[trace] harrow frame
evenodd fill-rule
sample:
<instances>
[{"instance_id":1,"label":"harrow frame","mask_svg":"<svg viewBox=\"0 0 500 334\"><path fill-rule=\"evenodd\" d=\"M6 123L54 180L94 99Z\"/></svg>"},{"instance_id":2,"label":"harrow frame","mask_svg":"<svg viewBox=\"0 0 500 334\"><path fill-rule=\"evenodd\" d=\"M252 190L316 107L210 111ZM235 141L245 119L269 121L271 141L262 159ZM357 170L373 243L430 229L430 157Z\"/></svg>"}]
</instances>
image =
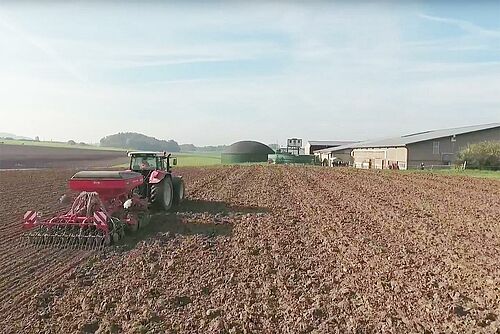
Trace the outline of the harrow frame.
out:
<instances>
[{"instance_id":1,"label":"harrow frame","mask_svg":"<svg viewBox=\"0 0 500 334\"><path fill-rule=\"evenodd\" d=\"M23 228L26 232L23 236L27 242L38 246L73 247L88 249L100 249L111 244L112 241L116 242L124 236L126 227L132 230L137 230L139 226L139 213L147 212L148 202L134 193L134 189L142 184L143 178L141 174L129 171L125 172L115 172L102 172L102 174L92 174L92 172L83 172L77 173L68 181L70 189L80 191L79 195L75 198L69 211L44 220L39 212L33 211L26 211L23 220Z\"/></svg>"}]
</instances>

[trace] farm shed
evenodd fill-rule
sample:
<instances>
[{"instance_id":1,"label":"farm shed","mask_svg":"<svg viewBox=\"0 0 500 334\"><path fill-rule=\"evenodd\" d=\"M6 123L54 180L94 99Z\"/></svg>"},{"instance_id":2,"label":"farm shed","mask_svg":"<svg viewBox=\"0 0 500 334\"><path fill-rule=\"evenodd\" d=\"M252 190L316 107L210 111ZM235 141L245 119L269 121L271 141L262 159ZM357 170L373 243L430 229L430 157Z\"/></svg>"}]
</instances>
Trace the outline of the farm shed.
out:
<instances>
[{"instance_id":1,"label":"farm shed","mask_svg":"<svg viewBox=\"0 0 500 334\"><path fill-rule=\"evenodd\" d=\"M295 155L290 153L284 152L280 153L270 154L268 156L268 160L270 163L279 164L314 164L314 156L310 155Z\"/></svg>"},{"instance_id":2,"label":"farm shed","mask_svg":"<svg viewBox=\"0 0 500 334\"><path fill-rule=\"evenodd\" d=\"M366 141L351 145L353 161L355 167L362 168L368 168L383 169L397 165L399 169L415 168L419 167L422 163L426 166L431 166L435 165L439 166L452 164L456 159L456 154L470 144L486 141L500 141L500 123L492 123L483 125L469 126L446 129L425 131L396 137L372 141Z\"/></svg>"},{"instance_id":3,"label":"farm shed","mask_svg":"<svg viewBox=\"0 0 500 334\"><path fill-rule=\"evenodd\" d=\"M259 142L253 141L239 141L227 147L221 155L221 160L223 164L241 163L250 162L267 162L269 154L274 154L275 152L268 146Z\"/></svg>"},{"instance_id":4,"label":"farm shed","mask_svg":"<svg viewBox=\"0 0 500 334\"><path fill-rule=\"evenodd\" d=\"M305 147L305 155L311 155L315 153L316 151L329 148L336 147L349 144L355 143L355 141L308 141Z\"/></svg>"},{"instance_id":5,"label":"farm shed","mask_svg":"<svg viewBox=\"0 0 500 334\"><path fill-rule=\"evenodd\" d=\"M350 145L345 145L324 149L315 151L314 155L316 156L318 161L325 165L331 166L334 162L334 161L351 164L353 163L353 158L351 154L353 149L350 147L354 144L348 144Z\"/></svg>"}]
</instances>

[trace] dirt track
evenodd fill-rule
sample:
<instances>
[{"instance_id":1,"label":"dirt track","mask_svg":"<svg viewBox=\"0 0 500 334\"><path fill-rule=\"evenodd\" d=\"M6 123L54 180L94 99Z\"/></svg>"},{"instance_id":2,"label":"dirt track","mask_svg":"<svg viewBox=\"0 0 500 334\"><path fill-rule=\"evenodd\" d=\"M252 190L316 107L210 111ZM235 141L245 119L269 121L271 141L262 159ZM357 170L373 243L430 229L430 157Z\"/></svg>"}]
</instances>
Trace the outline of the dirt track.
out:
<instances>
[{"instance_id":1,"label":"dirt track","mask_svg":"<svg viewBox=\"0 0 500 334\"><path fill-rule=\"evenodd\" d=\"M184 170L189 198L176 214L156 217L154 225L142 235L107 253L95 256L90 253L48 250L37 254L12 248L15 240L9 236L18 232L16 218L30 206L49 206L65 188L64 180L71 172L0 172L0 199L2 204L0 234L0 293L1 299L0 325L8 332L100 332L242 333L247 332L323 333L366 332L477 332L494 333L500 329L500 182L475 179L338 169L251 166ZM67 271L83 259L82 265Z\"/></svg>"}]
</instances>

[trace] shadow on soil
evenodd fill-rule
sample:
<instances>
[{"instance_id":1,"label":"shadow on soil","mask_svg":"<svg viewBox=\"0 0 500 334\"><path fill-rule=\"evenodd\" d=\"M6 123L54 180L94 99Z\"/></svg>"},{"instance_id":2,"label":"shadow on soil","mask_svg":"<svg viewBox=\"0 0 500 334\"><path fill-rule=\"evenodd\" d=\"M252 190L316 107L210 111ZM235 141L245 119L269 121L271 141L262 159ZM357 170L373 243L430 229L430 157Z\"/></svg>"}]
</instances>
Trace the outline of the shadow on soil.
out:
<instances>
[{"instance_id":1,"label":"shadow on soil","mask_svg":"<svg viewBox=\"0 0 500 334\"><path fill-rule=\"evenodd\" d=\"M176 211L179 213L187 212L196 213L208 213L213 215L218 214L227 215L231 213L247 214L250 213L265 213L270 211L266 208L256 207L232 206L225 202L217 201L191 200L185 200L180 206L174 209Z\"/></svg>"},{"instance_id":2,"label":"shadow on soil","mask_svg":"<svg viewBox=\"0 0 500 334\"><path fill-rule=\"evenodd\" d=\"M134 248L139 242L159 233L165 233L169 232L174 234L189 235L199 235L208 237L225 236L231 235L233 227L232 223L224 221L224 217L230 215L255 213L268 213L269 209L258 207L230 206L228 203L218 201L186 200L180 205L172 210L174 211L167 213L157 213L152 215L151 220L147 226L140 228L136 233L128 233L122 241L117 245L121 248L130 249ZM204 213L209 216L199 216Z\"/></svg>"}]
</instances>

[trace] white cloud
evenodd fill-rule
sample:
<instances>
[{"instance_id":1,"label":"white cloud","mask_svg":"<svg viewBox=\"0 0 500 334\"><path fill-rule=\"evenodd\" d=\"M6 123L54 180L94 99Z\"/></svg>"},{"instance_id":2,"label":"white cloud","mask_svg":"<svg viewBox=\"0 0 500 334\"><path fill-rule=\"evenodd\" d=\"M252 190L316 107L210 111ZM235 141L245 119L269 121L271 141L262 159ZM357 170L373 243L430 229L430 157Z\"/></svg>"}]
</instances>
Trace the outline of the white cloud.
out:
<instances>
[{"instance_id":1,"label":"white cloud","mask_svg":"<svg viewBox=\"0 0 500 334\"><path fill-rule=\"evenodd\" d=\"M70 62L65 59L53 48L44 40L37 37L24 31L19 27L13 23L4 15L0 11L0 28L4 28L14 35L14 37L23 41L42 52L47 57L61 69L73 78L81 82L88 82L87 78Z\"/></svg>"},{"instance_id":2,"label":"white cloud","mask_svg":"<svg viewBox=\"0 0 500 334\"><path fill-rule=\"evenodd\" d=\"M468 21L451 18L435 16L423 14L419 14L419 17L430 21L439 22L447 24L456 26L468 33L478 34L490 37L500 38L500 30L487 29Z\"/></svg>"},{"instance_id":3,"label":"white cloud","mask_svg":"<svg viewBox=\"0 0 500 334\"><path fill-rule=\"evenodd\" d=\"M14 16L16 38L21 39L33 52L18 58L11 52L0 56L0 109L3 131L45 138L73 139L79 141L95 141L105 135L120 131L136 131L159 137L200 144L228 143L243 138L274 142L290 136L299 136L305 139L358 139L427 129L429 121L436 128L495 120L495 110L500 104L500 65L496 60L466 63L443 60L434 62L419 59L419 55L438 54L443 50L493 50L490 41L496 34L460 22L474 36L425 41L408 41L402 32L406 17L415 18L415 13L378 5L270 4L260 3L257 8L240 4L224 9L167 6L168 12L142 10L139 16L115 12L116 22L107 8L94 4L96 11L80 11L87 21L104 22L101 34L92 39L84 34L75 39L73 31L85 28L54 22L52 34L37 25L23 22L19 12ZM210 66L220 62L265 58L271 56L279 59L281 68L277 73L252 73L214 78L197 76L187 79L147 79L137 82L114 82L101 73L108 69L123 70L133 67L206 63ZM63 12L45 13L67 21L77 14L59 9ZM70 73L70 77L49 76L56 67ZM425 16L421 18L457 25L454 20ZM138 30L145 38L128 39L122 36L137 35ZM465 108L482 111L481 116L467 112ZM102 76L102 80L75 80ZM40 60L40 56L49 57L51 64ZM127 18L137 20L129 25ZM459 109L461 117L454 117ZM59 31L68 30L67 36Z\"/></svg>"}]
</instances>

